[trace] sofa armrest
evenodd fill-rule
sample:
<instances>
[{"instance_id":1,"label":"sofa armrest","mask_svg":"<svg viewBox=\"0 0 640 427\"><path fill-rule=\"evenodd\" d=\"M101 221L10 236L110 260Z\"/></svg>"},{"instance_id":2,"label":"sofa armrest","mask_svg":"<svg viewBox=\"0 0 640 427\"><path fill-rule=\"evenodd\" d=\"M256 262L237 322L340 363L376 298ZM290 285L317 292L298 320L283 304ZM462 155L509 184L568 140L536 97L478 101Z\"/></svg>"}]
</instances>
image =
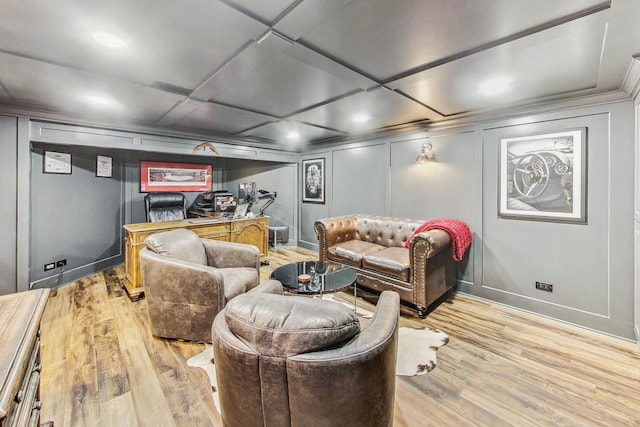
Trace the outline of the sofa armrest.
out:
<instances>
[{"instance_id":1,"label":"sofa armrest","mask_svg":"<svg viewBox=\"0 0 640 427\"><path fill-rule=\"evenodd\" d=\"M426 258L431 258L441 251L445 248L449 248L451 244L451 237L446 231L439 229L432 229L415 235L412 240L410 246L411 259L413 260L416 251L425 251L424 256Z\"/></svg>"},{"instance_id":2,"label":"sofa armrest","mask_svg":"<svg viewBox=\"0 0 640 427\"><path fill-rule=\"evenodd\" d=\"M315 220L314 229L318 238L319 244L319 261L328 261L327 253L328 248L338 243L355 239L357 226L357 217L353 215L342 216Z\"/></svg>"},{"instance_id":3,"label":"sofa armrest","mask_svg":"<svg viewBox=\"0 0 640 427\"><path fill-rule=\"evenodd\" d=\"M430 291L427 287L429 281L428 276L434 268L433 264L438 264L434 260L438 254L442 253L442 255L437 257L439 262L442 256L452 256L442 252L446 250L450 251L451 241L451 237L446 231L438 229L433 229L415 235L410 244L410 281L413 285L414 293L416 301L429 301Z\"/></svg>"},{"instance_id":4,"label":"sofa armrest","mask_svg":"<svg viewBox=\"0 0 640 427\"><path fill-rule=\"evenodd\" d=\"M260 266L260 254L259 250L256 246L247 244L206 239L201 239L204 246L207 257L208 264L213 267L222 268L253 267L259 272Z\"/></svg>"}]
</instances>

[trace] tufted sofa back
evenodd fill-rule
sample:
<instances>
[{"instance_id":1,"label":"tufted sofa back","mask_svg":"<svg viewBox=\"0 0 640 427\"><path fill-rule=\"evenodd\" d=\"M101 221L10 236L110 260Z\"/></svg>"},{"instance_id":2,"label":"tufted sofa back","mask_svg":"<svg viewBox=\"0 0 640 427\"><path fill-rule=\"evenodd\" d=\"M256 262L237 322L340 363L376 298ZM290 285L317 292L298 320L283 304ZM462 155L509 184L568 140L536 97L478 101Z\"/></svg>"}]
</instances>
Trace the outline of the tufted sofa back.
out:
<instances>
[{"instance_id":1,"label":"tufted sofa back","mask_svg":"<svg viewBox=\"0 0 640 427\"><path fill-rule=\"evenodd\" d=\"M354 215L355 227L355 234L354 238L360 240L385 246L386 247L402 247L412 234L424 221L389 217L365 215Z\"/></svg>"}]
</instances>

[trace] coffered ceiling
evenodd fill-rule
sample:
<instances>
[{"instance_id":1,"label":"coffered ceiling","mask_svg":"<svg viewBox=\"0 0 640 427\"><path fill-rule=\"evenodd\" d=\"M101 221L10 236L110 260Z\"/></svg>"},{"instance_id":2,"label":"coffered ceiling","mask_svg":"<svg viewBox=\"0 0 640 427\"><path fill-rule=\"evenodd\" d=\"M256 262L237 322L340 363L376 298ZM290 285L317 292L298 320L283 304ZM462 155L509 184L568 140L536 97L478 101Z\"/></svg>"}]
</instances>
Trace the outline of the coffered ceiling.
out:
<instances>
[{"instance_id":1,"label":"coffered ceiling","mask_svg":"<svg viewBox=\"0 0 640 427\"><path fill-rule=\"evenodd\" d=\"M110 123L116 126L139 126L237 138L269 146L294 148L399 128L422 127L445 120L534 103L620 89L632 57L640 52L640 2L633 0L253 0L113 0L95 3L82 0L5 0L0 3L0 102L5 108L57 114L91 122ZM111 48L97 42L97 32L111 36Z\"/></svg>"}]
</instances>

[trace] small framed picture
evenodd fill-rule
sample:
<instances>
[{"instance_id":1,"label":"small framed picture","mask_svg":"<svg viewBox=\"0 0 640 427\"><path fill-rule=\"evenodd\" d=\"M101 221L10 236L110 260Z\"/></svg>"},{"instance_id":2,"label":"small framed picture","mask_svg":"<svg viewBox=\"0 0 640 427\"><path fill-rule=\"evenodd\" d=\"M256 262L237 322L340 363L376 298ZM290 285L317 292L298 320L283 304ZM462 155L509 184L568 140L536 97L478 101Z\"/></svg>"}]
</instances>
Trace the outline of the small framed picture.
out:
<instances>
[{"instance_id":1,"label":"small framed picture","mask_svg":"<svg viewBox=\"0 0 640 427\"><path fill-rule=\"evenodd\" d=\"M96 177L103 177L112 178L112 157L98 155L96 162Z\"/></svg>"},{"instance_id":2,"label":"small framed picture","mask_svg":"<svg viewBox=\"0 0 640 427\"><path fill-rule=\"evenodd\" d=\"M324 169L325 159L323 158L315 159L303 160L302 165L303 202L316 203L325 204L325 190Z\"/></svg>"},{"instance_id":3,"label":"small framed picture","mask_svg":"<svg viewBox=\"0 0 640 427\"><path fill-rule=\"evenodd\" d=\"M56 152L50 151L45 151L43 159L43 173L62 174L72 174L71 163L71 154L67 153Z\"/></svg>"}]
</instances>

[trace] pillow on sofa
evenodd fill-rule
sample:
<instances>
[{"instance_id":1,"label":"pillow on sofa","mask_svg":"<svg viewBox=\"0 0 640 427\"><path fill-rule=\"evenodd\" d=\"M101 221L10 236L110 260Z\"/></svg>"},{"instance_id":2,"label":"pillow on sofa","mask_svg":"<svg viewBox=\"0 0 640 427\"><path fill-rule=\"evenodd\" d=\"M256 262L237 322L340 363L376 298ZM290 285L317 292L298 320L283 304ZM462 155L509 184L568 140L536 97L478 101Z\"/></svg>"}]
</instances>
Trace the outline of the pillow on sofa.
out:
<instances>
[{"instance_id":1,"label":"pillow on sofa","mask_svg":"<svg viewBox=\"0 0 640 427\"><path fill-rule=\"evenodd\" d=\"M224 315L230 331L262 355L278 357L289 357L294 355L323 349L340 344L356 335L360 330L360 324L354 311L340 304L319 299L258 293L247 293L232 299L225 308Z\"/></svg>"}]
</instances>

